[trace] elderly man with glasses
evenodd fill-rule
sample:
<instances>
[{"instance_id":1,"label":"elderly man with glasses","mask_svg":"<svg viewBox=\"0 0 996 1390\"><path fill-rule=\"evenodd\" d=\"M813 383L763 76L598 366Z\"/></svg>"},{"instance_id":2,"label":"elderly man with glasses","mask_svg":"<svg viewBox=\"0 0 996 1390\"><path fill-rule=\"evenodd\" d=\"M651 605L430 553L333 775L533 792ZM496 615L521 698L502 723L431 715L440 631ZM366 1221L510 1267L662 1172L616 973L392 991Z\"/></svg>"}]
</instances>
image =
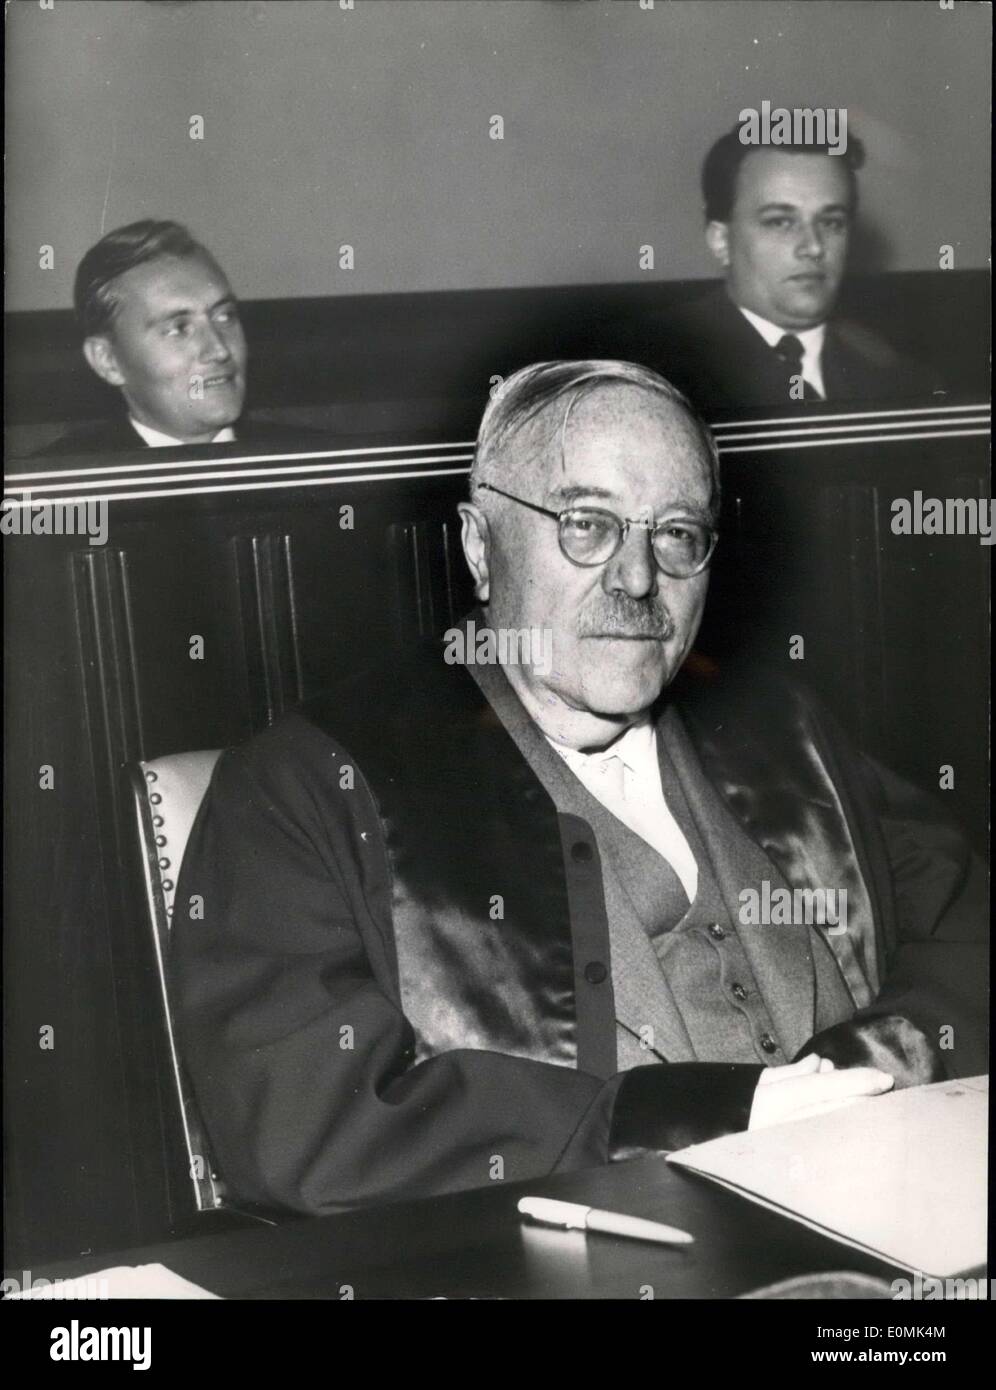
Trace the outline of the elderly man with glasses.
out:
<instances>
[{"instance_id":1,"label":"elderly man with glasses","mask_svg":"<svg viewBox=\"0 0 996 1390\"><path fill-rule=\"evenodd\" d=\"M962 1000L986 919L981 876L959 837L923 797L853 751L825 713L792 688L693 678L688 661L702 616L720 506L717 457L710 435L684 398L653 371L623 362L540 363L512 376L486 408L462 517L462 542L480 606L467 620L479 631L549 633L550 661L530 661L528 645L495 642L494 651L526 656L500 664L443 661L440 643L410 661L365 672L222 758L185 858L176 902L203 902L203 919L174 918L173 980L183 1050L226 1181L242 1197L314 1213L669 1151L700 1139L818 1112L863 1096L981 1068L959 1023L952 1050L938 1044ZM827 889L838 893L836 916L745 917L743 902L777 891L810 904Z\"/></svg>"}]
</instances>

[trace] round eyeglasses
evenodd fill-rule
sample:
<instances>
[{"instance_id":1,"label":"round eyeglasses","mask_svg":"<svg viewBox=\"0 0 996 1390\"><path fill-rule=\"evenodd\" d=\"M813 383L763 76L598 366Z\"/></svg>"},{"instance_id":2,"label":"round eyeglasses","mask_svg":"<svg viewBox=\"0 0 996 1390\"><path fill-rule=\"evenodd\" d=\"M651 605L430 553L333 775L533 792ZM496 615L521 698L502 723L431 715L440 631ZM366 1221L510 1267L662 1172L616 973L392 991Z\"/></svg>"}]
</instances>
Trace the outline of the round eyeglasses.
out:
<instances>
[{"instance_id":1,"label":"round eyeglasses","mask_svg":"<svg viewBox=\"0 0 996 1390\"><path fill-rule=\"evenodd\" d=\"M698 521L676 517L654 522L647 519L623 518L608 510L592 507L572 507L556 512L515 496L487 483L480 483L478 488L495 493L557 521L560 550L571 563L583 567L593 567L604 563L613 557L621 547L631 526L639 526L649 531L655 560L661 571L673 578L686 579L701 573L709 564L718 539L718 531Z\"/></svg>"}]
</instances>

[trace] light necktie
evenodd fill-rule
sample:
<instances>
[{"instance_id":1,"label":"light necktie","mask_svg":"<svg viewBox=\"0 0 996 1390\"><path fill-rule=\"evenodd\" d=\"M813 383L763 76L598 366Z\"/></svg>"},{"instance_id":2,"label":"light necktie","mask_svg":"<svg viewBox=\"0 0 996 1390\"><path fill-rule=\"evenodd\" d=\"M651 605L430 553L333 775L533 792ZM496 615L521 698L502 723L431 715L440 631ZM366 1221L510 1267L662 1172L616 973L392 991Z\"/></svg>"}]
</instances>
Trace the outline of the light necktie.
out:
<instances>
[{"instance_id":1,"label":"light necktie","mask_svg":"<svg viewBox=\"0 0 996 1390\"><path fill-rule=\"evenodd\" d=\"M590 774L610 797L614 796L619 800L625 800L625 765L619 756L615 753L589 762Z\"/></svg>"},{"instance_id":2,"label":"light necktie","mask_svg":"<svg viewBox=\"0 0 996 1390\"><path fill-rule=\"evenodd\" d=\"M667 885L666 899L679 914L687 910L689 897L670 860L654 843L654 835L651 822L657 819L652 816L648 822L648 811L639 798L627 797L626 774L628 766L618 753L609 753L589 759L587 770L590 790L597 795L600 791L608 800L607 809L612 810L614 805L626 825L645 842L656 848L661 860L659 870ZM658 931L664 931L674 924L671 916L662 918Z\"/></svg>"}]
</instances>

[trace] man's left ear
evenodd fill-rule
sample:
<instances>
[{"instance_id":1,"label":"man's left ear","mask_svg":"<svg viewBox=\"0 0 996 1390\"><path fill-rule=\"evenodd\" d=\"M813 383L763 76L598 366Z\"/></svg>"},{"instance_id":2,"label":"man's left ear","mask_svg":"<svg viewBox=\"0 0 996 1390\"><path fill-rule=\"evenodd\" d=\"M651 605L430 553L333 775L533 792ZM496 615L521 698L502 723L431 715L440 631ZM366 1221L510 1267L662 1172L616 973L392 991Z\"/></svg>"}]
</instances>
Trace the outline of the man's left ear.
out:
<instances>
[{"instance_id":1,"label":"man's left ear","mask_svg":"<svg viewBox=\"0 0 996 1390\"><path fill-rule=\"evenodd\" d=\"M488 557L489 545L489 529L487 519L478 506L469 502L463 502L457 505L461 519L461 541L465 556L474 581L475 596L482 604L489 601L490 583Z\"/></svg>"},{"instance_id":2,"label":"man's left ear","mask_svg":"<svg viewBox=\"0 0 996 1390\"><path fill-rule=\"evenodd\" d=\"M120 369L110 340L104 334L87 336L83 344L83 352L88 365L103 380L114 387L121 387L124 383L124 376Z\"/></svg>"},{"instance_id":3,"label":"man's left ear","mask_svg":"<svg viewBox=\"0 0 996 1390\"><path fill-rule=\"evenodd\" d=\"M726 269L730 263L730 254L728 224L717 220L713 220L706 223L705 239L708 249L718 262Z\"/></svg>"}]
</instances>

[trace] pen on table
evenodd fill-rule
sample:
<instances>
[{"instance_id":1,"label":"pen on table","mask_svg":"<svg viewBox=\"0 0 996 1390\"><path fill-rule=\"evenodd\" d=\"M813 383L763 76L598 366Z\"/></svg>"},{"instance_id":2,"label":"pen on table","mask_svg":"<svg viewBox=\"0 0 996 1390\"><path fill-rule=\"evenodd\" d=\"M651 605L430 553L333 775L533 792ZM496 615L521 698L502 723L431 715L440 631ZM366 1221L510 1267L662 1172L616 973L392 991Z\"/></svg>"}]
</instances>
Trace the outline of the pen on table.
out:
<instances>
[{"instance_id":1,"label":"pen on table","mask_svg":"<svg viewBox=\"0 0 996 1390\"><path fill-rule=\"evenodd\" d=\"M695 1239L691 1234L657 1222L620 1213L606 1211L580 1204L538 1197L522 1197L518 1203L518 1212L538 1222L563 1228L595 1231L665 1244L684 1245L692 1243Z\"/></svg>"}]
</instances>

